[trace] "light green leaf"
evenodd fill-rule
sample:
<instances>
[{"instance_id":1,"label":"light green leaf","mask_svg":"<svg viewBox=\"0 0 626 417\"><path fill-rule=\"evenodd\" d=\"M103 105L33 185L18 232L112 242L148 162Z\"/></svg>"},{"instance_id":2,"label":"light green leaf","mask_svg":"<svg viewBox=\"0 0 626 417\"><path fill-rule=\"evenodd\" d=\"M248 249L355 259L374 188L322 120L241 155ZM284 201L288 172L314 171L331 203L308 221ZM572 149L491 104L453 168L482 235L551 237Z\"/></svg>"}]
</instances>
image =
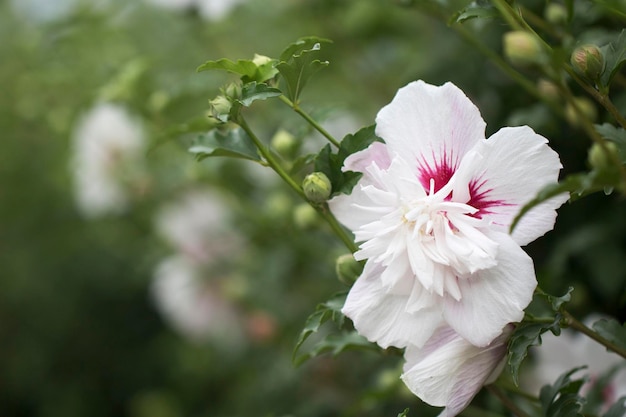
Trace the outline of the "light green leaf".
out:
<instances>
[{"instance_id":1,"label":"light green leaf","mask_svg":"<svg viewBox=\"0 0 626 417\"><path fill-rule=\"evenodd\" d=\"M261 83L273 78L277 73L277 69L275 68L276 60L270 60L259 65L252 60L248 60L240 59L235 62L227 58L223 58L216 61L208 61L198 67L196 72L200 72L210 70L224 70L241 76L243 82L246 83L254 81Z\"/></svg>"},{"instance_id":2,"label":"light green leaf","mask_svg":"<svg viewBox=\"0 0 626 417\"><path fill-rule=\"evenodd\" d=\"M235 128L226 130L214 129L209 132L198 137L189 150L191 153L195 154L197 159L201 160L208 157L223 156L245 159L256 161L262 161L253 142L241 128L237 127Z\"/></svg>"},{"instance_id":3,"label":"light green leaf","mask_svg":"<svg viewBox=\"0 0 626 417\"><path fill-rule=\"evenodd\" d=\"M405 408L404 411L398 414L397 417L408 417L409 408Z\"/></svg>"},{"instance_id":4,"label":"light green leaf","mask_svg":"<svg viewBox=\"0 0 626 417\"><path fill-rule=\"evenodd\" d=\"M623 29L616 40L601 48L600 49L604 56L605 64L605 68L600 79L601 85L605 87L609 86L613 78L626 59L626 29Z\"/></svg>"},{"instance_id":5,"label":"light green leaf","mask_svg":"<svg viewBox=\"0 0 626 417\"><path fill-rule=\"evenodd\" d=\"M321 69L328 66L328 62L317 59L322 43L329 43L331 41L319 38L310 37L308 38L303 38L288 47L281 55L280 62L276 65L276 69L280 72L287 86L288 94L290 100L296 103L304 87L308 82L311 77Z\"/></svg>"},{"instance_id":6,"label":"light green leaf","mask_svg":"<svg viewBox=\"0 0 626 417\"><path fill-rule=\"evenodd\" d=\"M250 82L251 83L244 84L242 88L241 96L238 101L244 106L249 107L255 100L264 100L268 98L280 96L282 93L278 88L270 87L266 84L262 83Z\"/></svg>"}]
</instances>

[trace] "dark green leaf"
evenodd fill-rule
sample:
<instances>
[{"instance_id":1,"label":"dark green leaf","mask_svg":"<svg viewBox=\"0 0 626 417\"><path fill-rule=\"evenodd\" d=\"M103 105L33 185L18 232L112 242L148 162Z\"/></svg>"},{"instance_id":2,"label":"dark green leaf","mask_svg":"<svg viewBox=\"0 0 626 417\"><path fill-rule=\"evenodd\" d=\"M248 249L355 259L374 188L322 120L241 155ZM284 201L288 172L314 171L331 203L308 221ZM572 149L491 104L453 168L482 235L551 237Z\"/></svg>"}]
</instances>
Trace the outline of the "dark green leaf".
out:
<instances>
[{"instance_id":1,"label":"dark green leaf","mask_svg":"<svg viewBox=\"0 0 626 417\"><path fill-rule=\"evenodd\" d=\"M226 130L214 129L209 132L198 137L195 142L189 150L190 152L195 154L198 160L201 160L208 157L223 156L246 159L257 161L262 161L253 142L241 128L235 128Z\"/></svg>"},{"instance_id":2,"label":"dark green leaf","mask_svg":"<svg viewBox=\"0 0 626 417\"><path fill-rule=\"evenodd\" d=\"M562 296L556 296L544 293L543 295L546 297L552 308L554 312L559 312L563 304L569 302L571 299L571 294L574 289L573 287L569 287L567 293Z\"/></svg>"},{"instance_id":3,"label":"dark green leaf","mask_svg":"<svg viewBox=\"0 0 626 417\"><path fill-rule=\"evenodd\" d=\"M592 327L594 331L595 331L603 337L621 348L626 349L626 327L614 319L606 320L608 319L602 319L595 322Z\"/></svg>"},{"instance_id":4,"label":"dark green leaf","mask_svg":"<svg viewBox=\"0 0 626 417\"><path fill-rule=\"evenodd\" d=\"M541 335L547 331L551 331L554 335L559 335L561 330L560 323L562 317L558 312L554 317L552 322L548 323L542 323L528 322L519 324L515 330L509 341L508 350L508 363L510 367L513 380L517 386L518 380L519 368L526 357L528 353L528 349L533 346L538 346L542 344Z\"/></svg>"},{"instance_id":5,"label":"dark green leaf","mask_svg":"<svg viewBox=\"0 0 626 417\"><path fill-rule=\"evenodd\" d=\"M333 334L329 335L316 344L310 351L294 359L294 364L297 366L301 364L307 360L326 352L330 352L334 355L336 355L347 350L355 349L374 350L378 350L378 347L359 334L355 331L347 331L339 334Z\"/></svg>"},{"instance_id":6,"label":"dark green leaf","mask_svg":"<svg viewBox=\"0 0 626 417\"><path fill-rule=\"evenodd\" d=\"M349 155L367 148L372 142L379 140L375 134L375 125L363 128L354 134L349 134L341 142L340 147L336 154L332 152L330 146L326 145L315 158L315 171L324 172L331 181L333 191L333 195L345 193L350 193L352 189L362 175L360 173L352 172L343 172L342 167L345 160Z\"/></svg>"},{"instance_id":7,"label":"dark green leaf","mask_svg":"<svg viewBox=\"0 0 626 417\"><path fill-rule=\"evenodd\" d=\"M616 40L601 48L605 61L605 68L600 79L601 85L605 87L609 86L613 78L623 63L626 59L626 29L623 29Z\"/></svg>"},{"instance_id":8,"label":"dark green leaf","mask_svg":"<svg viewBox=\"0 0 626 417\"><path fill-rule=\"evenodd\" d=\"M570 379L571 375L586 367L582 366L571 370L561 375L553 385L547 385L541 388L539 397L544 416L549 417L582 417L580 411L584 403L584 399L577 394L581 386L586 382L586 378L583 378L574 380Z\"/></svg>"},{"instance_id":9,"label":"dark green leaf","mask_svg":"<svg viewBox=\"0 0 626 417\"><path fill-rule=\"evenodd\" d=\"M570 202L595 192L603 191L608 187L616 187L620 185L620 180L619 176L609 175L605 172L591 171L592 172L574 174L570 175L560 182L556 184L551 184L540 190L536 197L523 206L520 211L514 219L510 227L511 233L524 215L536 206L560 194L567 192L570 194Z\"/></svg>"},{"instance_id":10,"label":"dark green leaf","mask_svg":"<svg viewBox=\"0 0 626 417\"><path fill-rule=\"evenodd\" d=\"M608 123L605 123L601 125L594 125L597 132L604 138L615 143L619 149L620 155L622 159L622 163L626 164L626 130L623 128L614 126Z\"/></svg>"},{"instance_id":11,"label":"dark green leaf","mask_svg":"<svg viewBox=\"0 0 626 417\"><path fill-rule=\"evenodd\" d=\"M327 66L328 62L317 59L322 43L330 43L329 40L313 37L303 38L292 44L281 54L280 62L276 65L276 69L280 72L287 86L288 96L293 102L297 102L300 95L304 87L312 76L321 69Z\"/></svg>"},{"instance_id":12,"label":"dark green leaf","mask_svg":"<svg viewBox=\"0 0 626 417\"><path fill-rule=\"evenodd\" d=\"M480 0L476 0L478 1L474 1L456 13L452 17L449 21L449 24L456 23L461 23L467 20L475 18L491 18L498 17L500 12L495 8L491 2Z\"/></svg>"},{"instance_id":13,"label":"dark green leaf","mask_svg":"<svg viewBox=\"0 0 626 417\"><path fill-rule=\"evenodd\" d=\"M251 82L243 85L240 100L241 104L247 107L251 105L255 100L264 100L268 98L280 96L282 93L279 89L270 87L266 84L262 83Z\"/></svg>"},{"instance_id":14,"label":"dark green leaf","mask_svg":"<svg viewBox=\"0 0 626 417\"><path fill-rule=\"evenodd\" d=\"M604 417L624 417L626 414L626 396L623 396L618 399L616 403L612 405L610 409L602 416Z\"/></svg>"},{"instance_id":15,"label":"dark green leaf","mask_svg":"<svg viewBox=\"0 0 626 417\"><path fill-rule=\"evenodd\" d=\"M315 312L308 317L296 343L292 356L292 360L297 364L299 364L310 357L299 360L296 356L303 343L314 333L318 331L321 325L331 319L340 327L342 326L345 318L341 312L341 309L345 303L346 293L338 293L326 302L319 304L316 308Z\"/></svg>"}]
</instances>

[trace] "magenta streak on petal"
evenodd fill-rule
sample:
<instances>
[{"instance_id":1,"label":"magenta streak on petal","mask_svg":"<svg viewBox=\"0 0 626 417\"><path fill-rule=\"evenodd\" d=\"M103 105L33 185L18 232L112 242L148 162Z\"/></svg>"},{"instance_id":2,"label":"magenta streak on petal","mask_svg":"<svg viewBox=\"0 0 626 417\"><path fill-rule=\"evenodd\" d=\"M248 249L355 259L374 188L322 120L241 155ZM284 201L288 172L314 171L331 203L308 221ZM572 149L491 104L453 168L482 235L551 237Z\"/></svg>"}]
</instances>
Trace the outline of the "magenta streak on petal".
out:
<instances>
[{"instance_id":1,"label":"magenta streak on petal","mask_svg":"<svg viewBox=\"0 0 626 417\"><path fill-rule=\"evenodd\" d=\"M489 194L492 190L492 189L484 187L488 181L481 178L471 180L469 187L470 200L466 204L479 210L475 213L471 215L480 219L484 215L493 213L490 208L494 207L511 206L512 204L507 203L503 200L494 199L490 199Z\"/></svg>"},{"instance_id":2,"label":"magenta streak on petal","mask_svg":"<svg viewBox=\"0 0 626 417\"><path fill-rule=\"evenodd\" d=\"M419 180L424 189L428 193L430 190L430 182L432 178L434 181L434 191L435 193L445 186L453 175L457 167L457 163L453 159L452 153L448 154L445 148L441 154L443 160L439 162L433 150L432 156L434 161L434 167L431 167L423 156L418 161Z\"/></svg>"}]
</instances>

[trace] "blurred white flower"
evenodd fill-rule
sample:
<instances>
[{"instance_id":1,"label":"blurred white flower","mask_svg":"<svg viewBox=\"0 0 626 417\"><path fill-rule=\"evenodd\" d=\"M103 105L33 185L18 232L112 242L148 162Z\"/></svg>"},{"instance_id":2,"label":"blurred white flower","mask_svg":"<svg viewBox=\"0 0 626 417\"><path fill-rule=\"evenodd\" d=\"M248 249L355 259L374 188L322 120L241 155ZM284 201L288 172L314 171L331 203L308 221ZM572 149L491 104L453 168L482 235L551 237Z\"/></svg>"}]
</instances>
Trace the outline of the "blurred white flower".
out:
<instances>
[{"instance_id":1,"label":"blurred white flower","mask_svg":"<svg viewBox=\"0 0 626 417\"><path fill-rule=\"evenodd\" d=\"M211 285L214 281L204 279L201 268L184 256L172 256L164 260L157 266L151 288L151 293L157 308L170 325L183 336L194 342L201 343L209 340L213 343L231 348L241 346L244 341L244 326L238 312L231 302L224 297L217 287Z\"/></svg>"},{"instance_id":2,"label":"blurred white flower","mask_svg":"<svg viewBox=\"0 0 626 417\"><path fill-rule=\"evenodd\" d=\"M583 395L592 389L599 379L615 368L619 367L609 380L607 385L601 391L603 408L602 413L619 398L626 395L626 364L622 358L586 336L570 329L564 329L559 337L549 332L542 335L542 345L532 350L534 360L522 375L522 386L529 391L538 395L542 386L554 383L561 374L583 365L587 365L587 368L579 371L574 376L585 374L589 375L590 379L580 390ZM595 315L585 320L585 324L589 326L603 317Z\"/></svg>"},{"instance_id":3,"label":"blurred white flower","mask_svg":"<svg viewBox=\"0 0 626 417\"><path fill-rule=\"evenodd\" d=\"M350 291L342 312L352 319L358 332L381 346L421 347L444 322L474 346L487 346L500 335L507 324L521 320L537 284L532 259L520 248L553 228L557 208L565 201L565 197L558 197L536 207L523 218L511 236L508 229L518 210L546 185L556 182L561 165L558 156L547 144L547 140L526 126L504 128L485 140L485 124L478 110L459 88L450 83L437 87L418 80L399 90L393 101L379 112L376 119L376 132L386 143L377 142L346 159L343 169L364 173L350 195L340 195L328 202L331 210L341 222L354 232L356 241L361 243L354 257L367 262L363 272Z\"/></svg>"},{"instance_id":4,"label":"blurred white flower","mask_svg":"<svg viewBox=\"0 0 626 417\"><path fill-rule=\"evenodd\" d=\"M217 21L224 18L239 4L244 2L246 0L144 0L149 3L162 8L176 11L193 9L194 8L198 11L199 15L205 19L213 21Z\"/></svg>"},{"instance_id":5,"label":"blurred white flower","mask_svg":"<svg viewBox=\"0 0 626 417\"><path fill-rule=\"evenodd\" d=\"M142 178L144 159L144 131L140 121L131 116L124 107L109 103L100 103L91 109L78 123L73 136L73 152L71 164L74 179L75 197L79 208L84 215L91 218L111 214L118 214L126 210L129 204L129 187Z\"/></svg>"},{"instance_id":6,"label":"blurred white flower","mask_svg":"<svg viewBox=\"0 0 626 417\"><path fill-rule=\"evenodd\" d=\"M410 390L428 404L445 408L438 417L451 417L455 416L465 409L484 385L494 382L502 371L505 363L504 359L507 351L507 342L513 326L509 325L502 334L494 340L486 347L476 347L458 335L454 330L447 326L438 328L422 348L411 346L407 347L405 354L406 361L402 379Z\"/></svg>"},{"instance_id":7,"label":"blurred white flower","mask_svg":"<svg viewBox=\"0 0 626 417\"><path fill-rule=\"evenodd\" d=\"M179 200L169 203L159 210L156 217L156 228L163 238L180 252L197 263L206 264L237 253L243 243L242 237L235 231L230 223L229 210L220 196L212 190L192 190L182 195Z\"/></svg>"}]
</instances>

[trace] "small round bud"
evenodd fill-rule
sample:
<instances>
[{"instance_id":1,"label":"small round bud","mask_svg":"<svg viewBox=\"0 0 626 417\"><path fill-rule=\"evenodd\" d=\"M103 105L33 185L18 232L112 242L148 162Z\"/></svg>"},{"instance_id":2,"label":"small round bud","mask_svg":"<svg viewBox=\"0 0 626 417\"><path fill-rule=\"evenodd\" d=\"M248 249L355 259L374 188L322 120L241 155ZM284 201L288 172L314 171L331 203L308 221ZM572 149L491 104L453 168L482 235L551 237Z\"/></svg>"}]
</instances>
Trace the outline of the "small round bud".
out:
<instances>
[{"instance_id":1,"label":"small round bud","mask_svg":"<svg viewBox=\"0 0 626 417\"><path fill-rule=\"evenodd\" d=\"M566 22L568 17L567 9L563 5L556 3L550 2L546 7L544 11L544 16L549 23L556 24L562 24Z\"/></svg>"},{"instance_id":2,"label":"small round bud","mask_svg":"<svg viewBox=\"0 0 626 417\"><path fill-rule=\"evenodd\" d=\"M596 120L597 116L597 110L593 102L585 97L574 97L574 103L570 102L567 103L565 109L565 116L568 122L573 126L581 126L581 117L585 117L592 122ZM582 113L582 115L578 113Z\"/></svg>"},{"instance_id":3,"label":"small round bud","mask_svg":"<svg viewBox=\"0 0 626 417\"><path fill-rule=\"evenodd\" d=\"M227 115L230 111L232 104L228 98L221 95L210 101L211 108L214 115L219 118L218 116L223 115Z\"/></svg>"},{"instance_id":4,"label":"small round bud","mask_svg":"<svg viewBox=\"0 0 626 417\"><path fill-rule=\"evenodd\" d=\"M310 204L306 203L302 203L295 207L293 212L294 222L297 227L302 230L309 229L316 225L319 219L318 215L316 211Z\"/></svg>"},{"instance_id":5,"label":"small round bud","mask_svg":"<svg viewBox=\"0 0 626 417\"><path fill-rule=\"evenodd\" d=\"M352 254L344 254L337 258L335 267L336 271L339 281L346 285L351 286L356 280L360 275L364 267L356 260Z\"/></svg>"},{"instance_id":6,"label":"small round bud","mask_svg":"<svg viewBox=\"0 0 626 417\"><path fill-rule=\"evenodd\" d=\"M233 99L238 99L241 95L241 86L237 83L230 83L223 89L225 96L232 100Z\"/></svg>"},{"instance_id":7,"label":"small round bud","mask_svg":"<svg viewBox=\"0 0 626 417\"><path fill-rule=\"evenodd\" d=\"M596 45L584 45L575 49L571 56L570 60L573 67L578 73L587 77L591 80L597 80L600 75L601 75L604 68L604 58L602 53Z\"/></svg>"},{"instance_id":8,"label":"small round bud","mask_svg":"<svg viewBox=\"0 0 626 417\"><path fill-rule=\"evenodd\" d=\"M299 143L292 134L285 130L279 129L274 135L271 140L271 144L274 149L280 154L287 157L293 157L298 148Z\"/></svg>"},{"instance_id":9,"label":"small round bud","mask_svg":"<svg viewBox=\"0 0 626 417\"><path fill-rule=\"evenodd\" d=\"M305 177L302 184L303 192L308 200L314 203L322 203L328 199L332 190L332 186L328 177L323 172L313 172Z\"/></svg>"},{"instance_id":10,"label":"small round bud","mask_svg":"<svg viewBox=\"0 0 626 417\"><path fill-rule=\"evenodd\" d=\"M512 31L504 34L503 42L504 54L511 63L518 66L527 66L538 63L540 61L542 52L541 46L535 36L525 31Z\"/></svg>"},{"instance_id":11,"label":"small round bud","mask_svg":"<svg viewBox=\"0 0 626 417\"><path fill-rule=\"evenodd\" d=\"M605 141L603 146L598 143L593 143L588 153L588 162L590 167L598 171L608 171L614 169L614 165L613 160L615 156L619 156L619 150L614 142Z\"/></svg>"},{"instance_id":12,"label":"small round bud","mask_svg":"<svg viewBox=\"0 0 626 417\"><path fill-rule=\"evenodd\" d=\"M560 98L560 94L557 85L550 81L545 79L539 79L537 83L537 88L543 98L550 101L556 101Z\"/></svg>"}]
</instances>

